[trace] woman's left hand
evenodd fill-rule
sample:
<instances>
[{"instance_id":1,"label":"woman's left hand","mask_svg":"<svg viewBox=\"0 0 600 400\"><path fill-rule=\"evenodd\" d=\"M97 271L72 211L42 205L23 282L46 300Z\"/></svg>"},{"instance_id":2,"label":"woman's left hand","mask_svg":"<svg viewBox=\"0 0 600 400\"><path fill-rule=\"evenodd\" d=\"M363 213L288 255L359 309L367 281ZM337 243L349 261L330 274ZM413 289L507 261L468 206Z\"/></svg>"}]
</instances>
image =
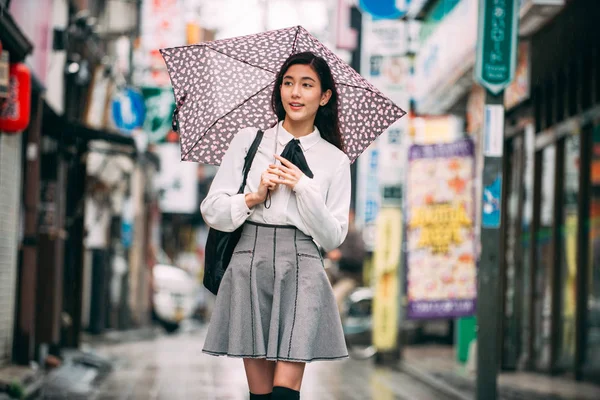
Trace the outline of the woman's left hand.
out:
<instances>
[{"instance_id":1,"label":"woman's left hand","mask_svg":"<svg viewBox=\"0 0 600 400\"><path fill-rule=\"evenodd\" d=\"M293 190L295 186L304 174L298 167L286 159L278 155L275 155L276 159L280 161L283 165L269 165L268 172L277 176L276 182L284 185Z\"/></svg>"}]
</instances>

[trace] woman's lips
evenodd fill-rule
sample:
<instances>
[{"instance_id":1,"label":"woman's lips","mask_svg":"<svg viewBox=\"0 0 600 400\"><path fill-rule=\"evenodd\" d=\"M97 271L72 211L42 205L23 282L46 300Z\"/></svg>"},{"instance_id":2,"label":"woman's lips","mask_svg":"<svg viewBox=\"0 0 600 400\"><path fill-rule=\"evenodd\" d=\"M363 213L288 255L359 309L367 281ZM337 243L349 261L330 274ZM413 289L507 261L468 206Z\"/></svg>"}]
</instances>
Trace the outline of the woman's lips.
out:
<instances>
[{"instance_id":1,"label":"woman's lips","mask_svg":"<svg viewBox=\"0 0 600 400\"><path fill-rule=\"evenodd\" d=\"M289 103L291 109L295 111L297 111L301 109L304 105L300 103Z\"/></svg>"}]
</instances>

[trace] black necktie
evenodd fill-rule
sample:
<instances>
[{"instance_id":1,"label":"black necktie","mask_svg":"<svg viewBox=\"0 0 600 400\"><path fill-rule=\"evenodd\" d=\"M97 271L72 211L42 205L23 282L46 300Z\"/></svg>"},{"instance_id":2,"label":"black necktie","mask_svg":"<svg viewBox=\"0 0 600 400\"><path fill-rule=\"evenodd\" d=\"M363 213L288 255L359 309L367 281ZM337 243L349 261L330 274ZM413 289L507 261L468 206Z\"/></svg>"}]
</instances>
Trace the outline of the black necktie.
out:
<instances>
[{"instance_id":1,"label":"black necktie","mask_svg":"<svg viewBox=\"0 0 600 400\"><path fill-rule=\"evenodd\" d=\"M307 163L298 139L292 139L286 146L280 156L288 160L298 167L307 177L312 178L314 176Z\"/></svg>"}]
</instances>

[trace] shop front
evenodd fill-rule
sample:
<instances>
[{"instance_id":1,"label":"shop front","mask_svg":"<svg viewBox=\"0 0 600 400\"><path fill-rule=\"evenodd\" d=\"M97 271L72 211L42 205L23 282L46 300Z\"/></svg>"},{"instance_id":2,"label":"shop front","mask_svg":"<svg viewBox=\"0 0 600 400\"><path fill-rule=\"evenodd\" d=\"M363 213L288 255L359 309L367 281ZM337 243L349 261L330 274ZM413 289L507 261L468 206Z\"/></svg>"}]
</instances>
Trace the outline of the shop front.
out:
<instances>
[{"instance_id":1,"label":"shop front","mask_svg":"<svg viewBox=\"0 0 600 400\"><path fill-rule=\"evenodd\" d=\"M24 143L23 131L28 127L31 118L29 106L32 97L37 98L40 94L39 87L32 93L29 69L22 62L33 50L33 44L25 35L21 26L17 23L8 9L8 1L0 0L0 194L0 211L0 283L0 366L11 362L13 357L14 331L13 327L18 317L14 310L18 306L17 297L18 257L20 233L20 218L21 207L20 196L22 188L21 178Z\"/></svg>"},{"instance_id":2,"label":"shop front","mask_svg":"<svg viewBox=\"0 0 600 400\"><path fill-rule=\"evenodd\" d=\"M504 369L525 369L554 374L570 373L577 379L598 379L600 369L600 175L600 36L594 26L600 14L589 0L572 1L555 20L530 38L530 89L523 102L507 113L507 131L505 148L504 239L503 274L504 280L502 365Z\"/></svg>"}]
</instances>

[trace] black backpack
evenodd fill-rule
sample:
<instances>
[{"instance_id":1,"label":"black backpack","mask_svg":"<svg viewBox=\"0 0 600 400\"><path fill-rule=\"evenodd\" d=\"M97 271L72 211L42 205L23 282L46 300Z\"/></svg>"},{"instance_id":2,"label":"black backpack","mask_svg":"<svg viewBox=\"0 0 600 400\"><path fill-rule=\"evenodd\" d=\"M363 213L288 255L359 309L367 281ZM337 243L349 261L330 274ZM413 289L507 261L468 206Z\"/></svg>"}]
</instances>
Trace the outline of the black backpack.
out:
<instances>
[{"instance_id":1,"label":"black backpack","mask_svg":"<svg viewBox=\"0 0 600 400\"><path fill-rule=\"evenodd\" d=\"M211 228L209 230L205 250L204 274L203 283L207 289L216 295L225 272L231 259L234 250L240 238L243 227L243 225L232 232L224 232ZM237 194L242 194L246 185L247 177L253 161L263 136L263 131L259 130L253 142L246 155L242 172L243 179Z\"/></svg>"}]
</instances>

